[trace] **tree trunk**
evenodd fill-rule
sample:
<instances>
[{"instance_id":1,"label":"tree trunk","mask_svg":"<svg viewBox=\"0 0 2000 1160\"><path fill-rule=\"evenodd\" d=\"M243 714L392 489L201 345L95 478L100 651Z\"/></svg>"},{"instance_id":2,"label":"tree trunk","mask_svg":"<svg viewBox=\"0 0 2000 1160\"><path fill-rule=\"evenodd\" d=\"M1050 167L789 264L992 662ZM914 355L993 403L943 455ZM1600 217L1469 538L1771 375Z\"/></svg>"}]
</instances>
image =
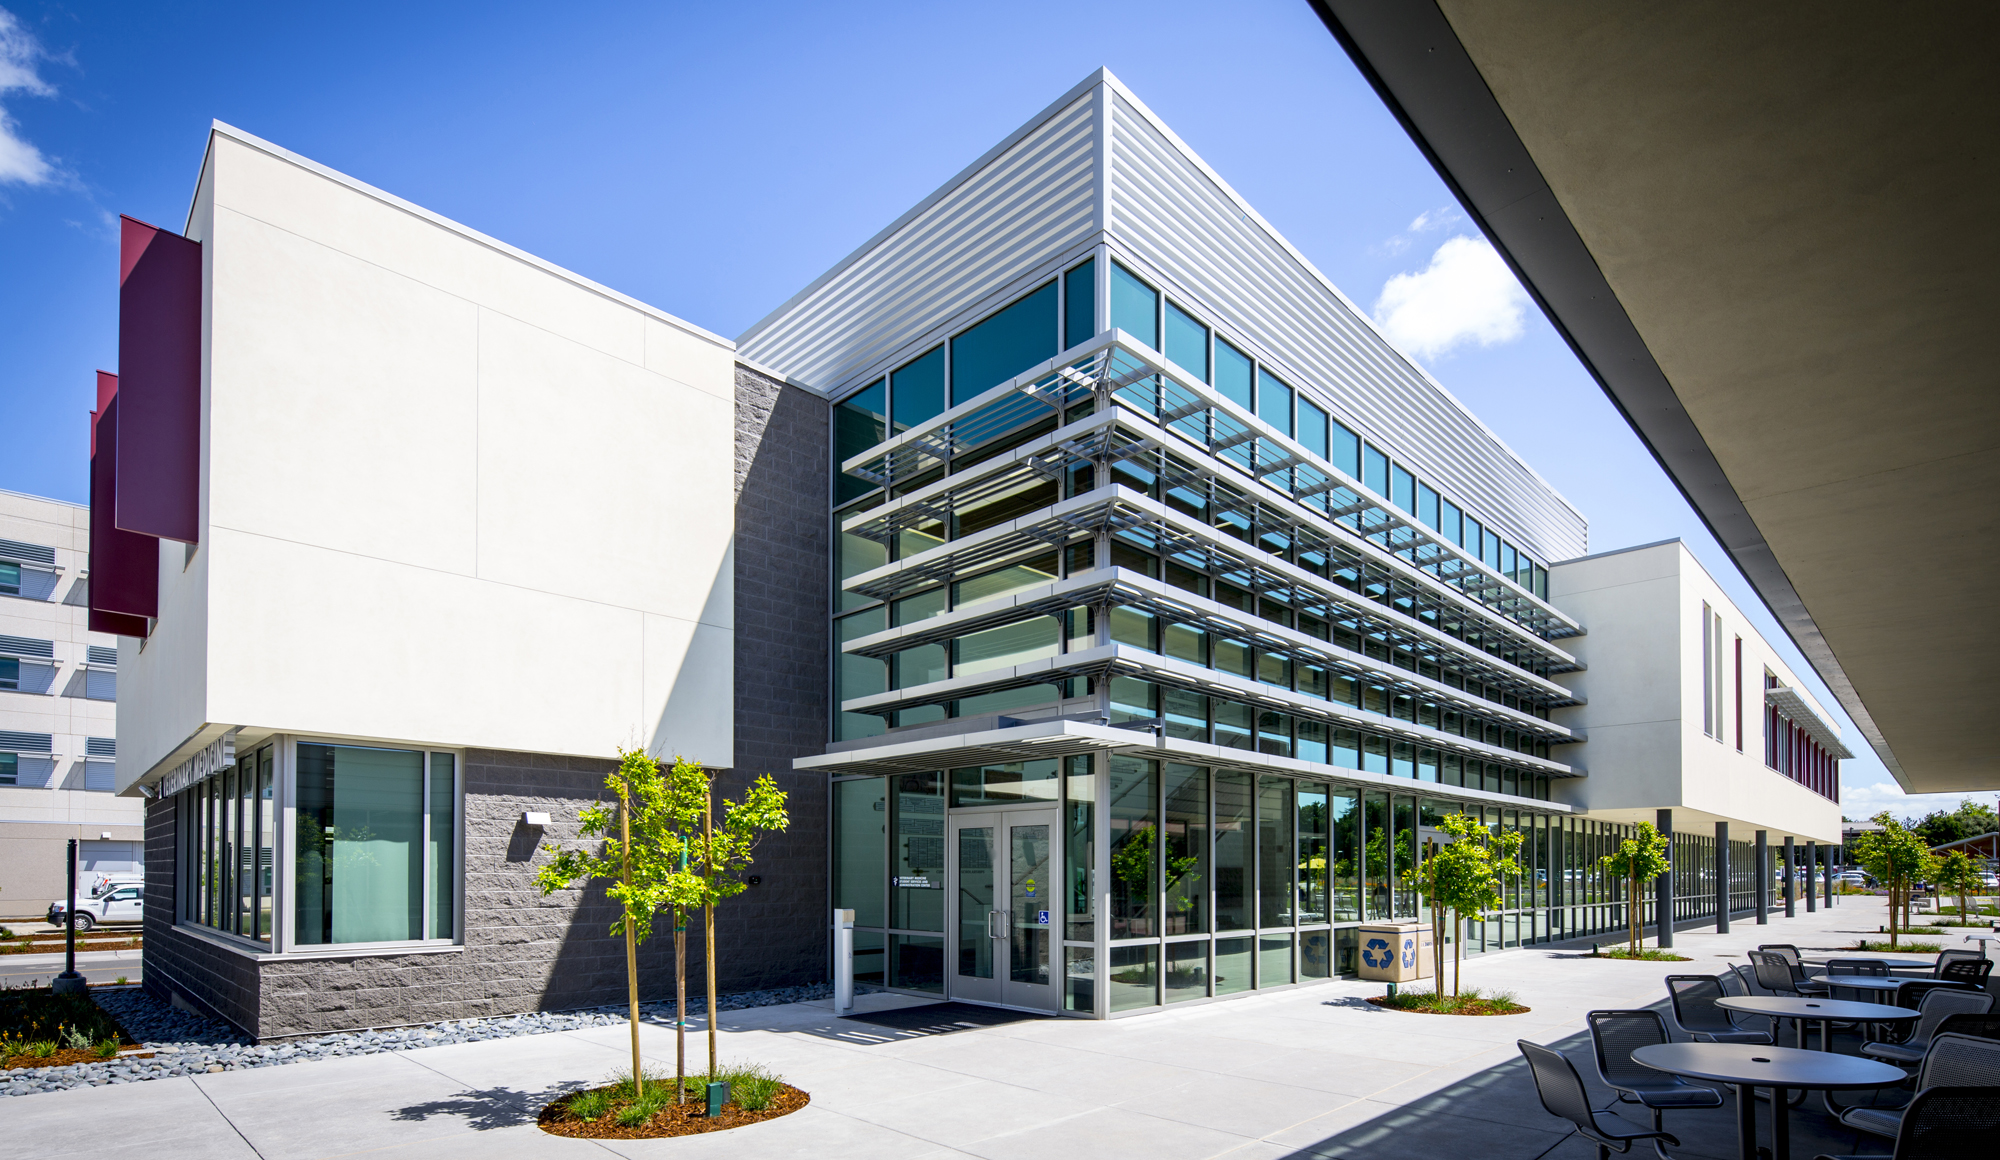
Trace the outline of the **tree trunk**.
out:
<instances>
[{"instance_id":1,"label":"tree trunk","mask_svg":"<svg viewBox=\"0 0 2000 1160\"><path fill-rule=\"evenodd\" d=\"M1453 998L1457 998L1460 992L1460 981L1463 941L1463 914L1456 910L1452 910L1454 958Z\"/></svg>"},{"instance_id":2,"label":"tree trunk","mask_svg":"<svg viewBox=\"0 0 2000 1160\"><path fill-rule=\"evenodd\" d=\"M714 1083L717 1071L718 1032L717 1023L717 979L714 923L715 907L711 900L704 908L708 1053L708 1081ZM707 868L710 874L714 873L713 863L712 786L705 797L704 818L704 834L708 856L711 860ZM712 888L707 894L713 899Z\"/></svg>"},{"instance_id":3,"label":"tree trunk","mask_svg":"<svg viewBox=\"0 0 2000 1160\"><path fill-rule=\"evenodd\" d=\"M623 881L628 893L624 926L628 987L632 1072L635 1097L643 1098L643 1080L640 1041L639 1016L639 993L636 970L636 939L629 898L629 891L631 886L629 800L621 803L620 815L623 858Z\"/></svg>"},{"instance_id":4,"label":"tree trunk","mask_svg":"<svg viewBox=\"0 0 2000 1160\"><path fill-rule=\"evenodd\" d=\"M677 1104L684 1104L686 1099L685 1078L686 950L685 910L676 907L674 936L676 964L676 1060Z\"/></svg>"},{"instance_id":5,"label":"tree trunk","mask_svg":"<svg viewBox=\"0 0 2000 1160\"><path fill-rule=\"evenodd\" d=\"M1628 953L1636 959L1642 946L1641 895L1640 883L1634 872L1628 875L1629 902L1628 907L1629 938L1628 943Z\"/></svg>"}]
</instances>

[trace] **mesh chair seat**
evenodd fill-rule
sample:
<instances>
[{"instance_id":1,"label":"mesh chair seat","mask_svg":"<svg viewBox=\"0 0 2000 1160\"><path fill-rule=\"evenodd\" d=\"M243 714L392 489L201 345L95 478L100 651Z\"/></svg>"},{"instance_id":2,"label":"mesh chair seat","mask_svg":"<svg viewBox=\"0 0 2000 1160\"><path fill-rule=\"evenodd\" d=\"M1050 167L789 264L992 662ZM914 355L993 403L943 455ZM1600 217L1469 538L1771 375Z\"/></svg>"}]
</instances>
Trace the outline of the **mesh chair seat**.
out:
<instances>
[{"instance_id":1,"label":"mesh chair seat","mask_svg":"<svg viewBox=\"0 0 2000 1160\"><path fill-rule=\"evenodd\" d=\"M1921 1062L1927 1052L1929 1043L1943 1022L1952 1015L1985 1015L1992 1009L1993 997L1985 993L1966 990L1938 989L1924 994L1918 1010L1920 1017L1906 1040L1900 1043L1872 1043L1861 1045L1861 1053L1898 1064L1915 1064Z\"/></svg>"},{"instance_id":2,"label":"mesh chair seat","mask_svg":"<svg viewBox=\"0 0 2000 1160\"><path fill-rule=\"evenodd\" d=\"M1932 1035L1957 1034L2000 1041L2000 1015L1990 1013L1986 1015L1971 1015L1961 1014L1947 1016Z\"/></svg>"},{"instance_id":3,"label":"mesh chair seat","mask_svg":"<svg viewBox=\"0 0 2000 1160\"><path fill-rule=\"evenodd\" d=\"M1918 1092L1904 1113L1900 1113L1893 1156L1818 1157L1814 1160L1961 1160L1990 1153L1993 1140L2000 1135L2000 1091L1990 1087L1946 1087L1929 1087Z\"/></svg>"},{"instance_id":4,"label":"mesh chair seat","mask_svg":"<svg viewBox=\"0 0 2000 1160\"><path fill-rule=\"evenodd\" d=\"M1671 1042L1664 1020L1657 1010L1638 1010L1591 1011L1587 1015L1598 1072L1604 1083L1618 1093L1620 1101L1639 1104L1652 1110L1654 1132L1663 1132L1662 1118L1664 1110L1721 1107L1724 1101L1721 1092L1642 1065L1632 1058L1632 1052L1641 1047Z\"/></svg>"},{"instance_id":5,"label":"mesh chair seat","mask_svg":"<svg viewBox=\"0 0 2000 1160\"><path fill-rule=\"evenodd\" d=\"M2000 1089L2000 1042L1952 1033L1943 1033L1933 1036L1917 1073L1916 1085L1919 1090L1942 1087ZM1870 1107L1851 1107L1838 1110L1838 1118L1844 1125L1878 1135L1895 1136L1905 1109Z\"/></svg>"},{"instance_id":6,"label":"mesh chair seat","mask_svg":"<svg viewBox=\"0 0 2000 1160\"><path fill-rule=\"evenodd\" d=\"M1519 1039L1516 1046L1527 1060L1542 1104L1549 1113L1575 1124L1578 1134L1596 1144L1598 1160L1607 1160L1612 1151L1627 1152L1635 1141L1652 1140L1657 1152L1661 1141L1678 1145L1677 1138L1663 1131L1625 1133L1607 1128L1598 1122L1582 1080L1571 1063L1559 1052L1551 1048Z\"/></svg>"},{"instance_id":7,"label":"mesh chair seat","mask_svg":"<svg viewBox=\"0 0 2000 1160\"><path fill-rule=\"evenodd\" d=\"M1876 1135L1893 1138L1897 1135L1904 1113L1904 1109L1869 1107L1854 1107L1843 1111L1839 1117L1841 1124Z\"/></svg>"},{"instance_id":8,"label":"mesh chair seat","mask_svg":"<svg viewBox=\"0 0 2000 1160\"><path fill-rule=\"evenodd\" d=\"M1695 1041L1765 1045L1774 1042L1768 1033L1739 1026L1735 1020L1735 1013L1717 1004L1728 993L1730 984L1737 979L1732 971L1721 976L1679 975L1666 977L1674 1020Z\"/></svg>"}]
</instances>

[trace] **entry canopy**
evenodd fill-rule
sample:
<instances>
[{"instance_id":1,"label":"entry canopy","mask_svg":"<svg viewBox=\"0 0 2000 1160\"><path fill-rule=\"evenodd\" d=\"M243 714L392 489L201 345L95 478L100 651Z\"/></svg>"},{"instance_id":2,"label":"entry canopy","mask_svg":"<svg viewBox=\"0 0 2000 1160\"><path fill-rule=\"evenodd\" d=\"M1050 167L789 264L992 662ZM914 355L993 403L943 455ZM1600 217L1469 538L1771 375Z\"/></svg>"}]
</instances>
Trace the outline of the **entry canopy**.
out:
<instances>
[{"instance_id":1,"label":"entry canopy","mask_svg":"<svg viewBox=\"0 0 2000 1160\"><path fill-rule=\"evenodd\" d=\"M1991 338L2000 309L2000 233L1988 225L2000 173L2000 102L1991 92L2000 5L1600 4L1582 0L1311 0L1328 26L1717 537L1903 787L1911 793L2000 789L1988 738L2000 609L1991 598L2000 543L1985 514L2000 482L2000 409Z\"/></svg>"}]
</instances>

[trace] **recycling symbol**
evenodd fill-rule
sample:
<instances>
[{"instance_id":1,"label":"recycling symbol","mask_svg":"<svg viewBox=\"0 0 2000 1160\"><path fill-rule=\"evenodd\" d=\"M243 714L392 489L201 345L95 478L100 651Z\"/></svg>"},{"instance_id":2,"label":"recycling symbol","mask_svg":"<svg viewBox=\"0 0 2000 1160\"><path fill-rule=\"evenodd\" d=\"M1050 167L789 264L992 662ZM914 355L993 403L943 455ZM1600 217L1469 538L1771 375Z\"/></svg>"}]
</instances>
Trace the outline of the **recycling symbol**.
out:
<instances>
[{"instance_id":1,"label":"recycling symbol","mask_svg":"<svg viewBox=\"0 0 2000 1160\"><path fill-rule=\"evenodd\" d=\"M1391 966L1396 958L1390 943L1385 939L1377 937L1369 939L1364 945L1362 951L1364 963L1371 968L1385 968Z\"/></svg>"}]
</instances>

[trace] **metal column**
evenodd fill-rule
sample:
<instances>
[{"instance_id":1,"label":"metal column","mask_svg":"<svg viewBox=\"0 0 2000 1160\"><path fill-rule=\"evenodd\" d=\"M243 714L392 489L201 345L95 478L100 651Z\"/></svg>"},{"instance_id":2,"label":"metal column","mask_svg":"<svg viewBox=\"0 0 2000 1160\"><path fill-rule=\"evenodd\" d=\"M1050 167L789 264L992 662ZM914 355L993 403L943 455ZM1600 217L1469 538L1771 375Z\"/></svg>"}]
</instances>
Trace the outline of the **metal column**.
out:
<instances>
[{"instance_id":1,"label":"metal column","mask_svg":"<svg viewBox=\"0 0 2000 1160\"><path fill-rule=\"evenodd\" d=\"M1716 933L1730 933L1730 875L1729 824L1725 821L1717 821L1715 825L1716 848L1714 862L1715 881Z\"/></svg>"},{"instance_id":2,"label":"metal column","mask_svg":"<svg viewBox=\"0 0 2000 1160\"><path fill-rule=\"evenodd\" d=\"M1770 852L1768 842L1768 830L1755 831L1755 861L1756 925L1767 925L1770 905Z\"/></svg>"},{"instance_id":3,"label":"metal column","mask_svg":"<svg viewBox=\"0 0 2000 1160\"><path fill-rule=\"evenodd\" d=\"M1795 888L1796 856L1794 836L1788 835L1784 838L1783 853L1783 899L1786 918L1796 917Z\"/></svg>"},{"instance_id":4,"label":"metal column","mask_svg":"<svg viewBox=\"0 0 2000 1160\"><path fill-rule=\"evenodd\" d=\"M1814 913L1817 909L1817 897L1814 880L1818 861L1818 846L1816 842L1808 841L1805 845L1803 864L1804 872L1804 896L1807 913Z\"/></svg>"},{"instance_id":5,"label":"metal column","mask_svg":"<svg viewBox=\"0 0 2000 1160\"><path fill-rule=\"evenodd\" d=\"M1655 907L1656 945L1661 948L1673 947L1673 899L1675 891L1674 879L1678 868L1674 866L1672 836L1673 815L1671 809L1657 809L1656 814L1656 827L1667 840L1667 855L1669 871L1655 879Z\"/></svg>"}]
</instances>

